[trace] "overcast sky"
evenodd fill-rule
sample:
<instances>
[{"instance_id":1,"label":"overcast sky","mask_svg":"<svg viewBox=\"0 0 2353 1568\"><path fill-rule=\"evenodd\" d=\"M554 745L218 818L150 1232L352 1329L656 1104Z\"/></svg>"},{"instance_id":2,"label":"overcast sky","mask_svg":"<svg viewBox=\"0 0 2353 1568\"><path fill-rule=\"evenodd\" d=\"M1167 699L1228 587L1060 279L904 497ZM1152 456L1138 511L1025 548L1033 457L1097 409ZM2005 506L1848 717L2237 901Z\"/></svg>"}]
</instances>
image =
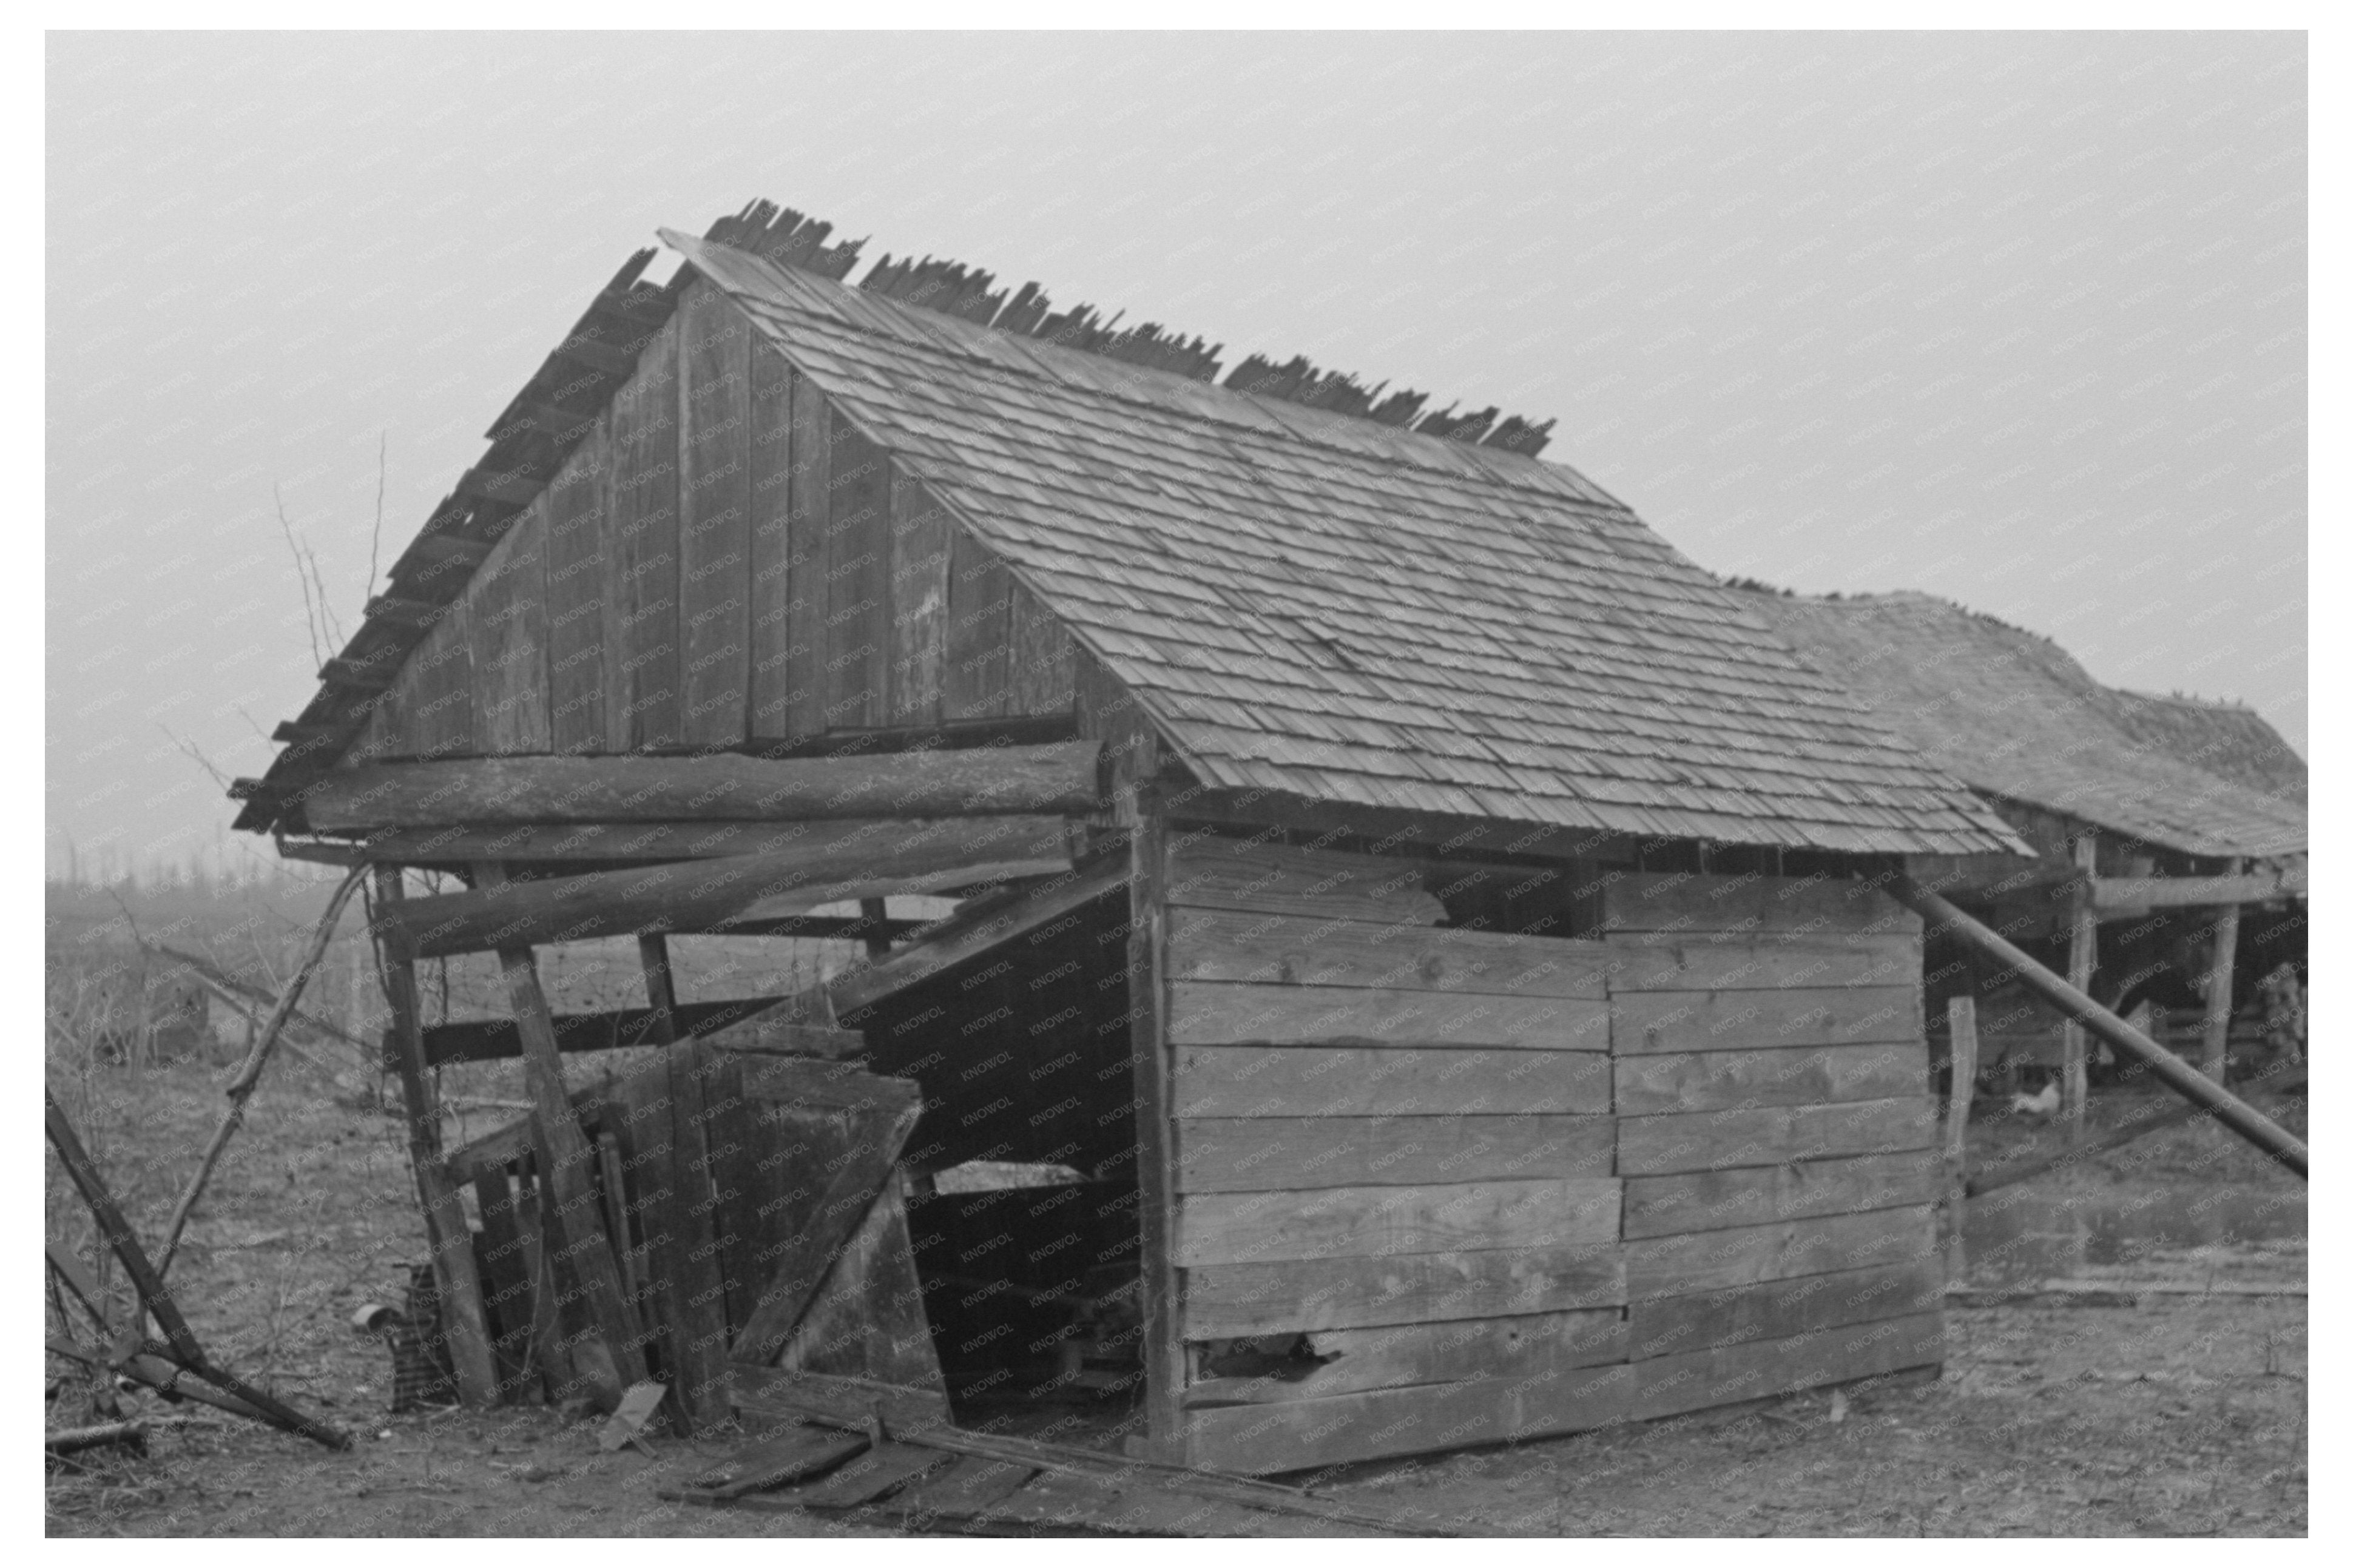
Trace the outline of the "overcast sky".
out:
<instances>
[{"instance_id":1,"label":"overcast sky","mask_svg":"<svg viewBox=\"0 0 2353 1568\"><path fill-rule=\"evenodd\" d=\"M311 549L345 634L364 604L383 440L384 563L483 448L482 431L632 247L764 196L818 214L881 252L933 252L1227 343L1227 365L1258 350L1559 423L1547 455L1588 472L1704 566L1812 591L1922 588L2051 636L2111 684L2246 699L2306 745L2306 49L2299 35L1621 35L1337 37L55 37L49 42L47 247L47 819L53 869L68 836L140 863L212 848L235 809L182 744L234 775L268 765L267 730L308 700L317 663L272 491Z\"/></svg>"}]
</instances>

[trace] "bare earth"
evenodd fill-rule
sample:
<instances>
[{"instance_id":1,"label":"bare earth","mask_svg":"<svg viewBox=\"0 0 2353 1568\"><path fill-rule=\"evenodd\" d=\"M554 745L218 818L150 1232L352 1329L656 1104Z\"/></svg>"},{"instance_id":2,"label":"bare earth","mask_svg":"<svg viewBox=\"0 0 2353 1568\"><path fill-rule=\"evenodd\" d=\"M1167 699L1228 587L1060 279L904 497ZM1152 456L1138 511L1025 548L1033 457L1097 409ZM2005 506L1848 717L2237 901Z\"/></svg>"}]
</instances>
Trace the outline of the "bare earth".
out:
<instances>
[{"instance_id":1,"label":"bare earth","mask_svg":"<svg viewBox=\"0 0 2353 1568\"><path fill-rule=\"evenodd\" d=\"M2131 1293L2137 1305L2078 1305L2058 1297L1952 1310L1947 1364L1936 1383L1800 1395L1740 1410L1475 1453L1349 1468L1319 1480L1335 1496L1430 1510L1475 1533L1596 1535L2301 1535L2307 1521L2306 1316L2302 1295ZM797 1535L890 1533L853 1520L682 1508L656 1500L653 1489L711 1465L730 1444L656 1436L646 1453L598 1451L596 1423L569 1423L545 1408L388 1417L389 1353L347 1326L362 1301L399 1301L400 1264L424 1256L396 1120L365 1108L335 1105L298 1069L272 1070L172 1274L197 1334L228 1368L361 1435L348 1454L142 1394L126 1405L182 1424L155 1430L145 1457L93 1455L85 1472L50 1474L47 1522L51 1535ZM2063 1278L2199 1288L2304 1285L2304 1185L2209 1126L2157 1133L2078 1171L1981 1198L1968 1239L1973 1286ZM220 1109L219 1068L188 1064L147 1072L111 1068L52 1085L76 1117L144 1237L156 1236ZM88 1246L89 1227L51 1163L50 1235ZM2048 1128L1995 1120L1978 1141L1992 1156L2054 1142ZM49 1415L53 1426L87 1420L70 1378ZM2095 1121L2111 1119L2129 1097L2094 1097Z\"/></svg>"}]
</instances>

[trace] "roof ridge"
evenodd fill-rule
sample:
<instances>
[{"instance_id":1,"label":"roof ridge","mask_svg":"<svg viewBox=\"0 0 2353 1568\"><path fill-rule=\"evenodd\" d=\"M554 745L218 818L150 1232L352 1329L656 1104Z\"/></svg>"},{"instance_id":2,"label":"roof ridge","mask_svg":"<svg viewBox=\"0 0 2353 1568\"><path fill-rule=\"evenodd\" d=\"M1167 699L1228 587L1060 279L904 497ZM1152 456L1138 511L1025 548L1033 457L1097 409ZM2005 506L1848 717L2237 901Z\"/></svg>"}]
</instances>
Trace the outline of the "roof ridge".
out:
<instances>
[{"instance_id":1,"label":"roof ridge","mask_svg":"<svg viewBox=\"0 0 2353 1568\"><path fill-rule=\"evenodd\" d=\"M925 317L956 320L962 329L997 335L1050 365L1055 356L1069 355L1089 366L1083 384L1096 395L1166 412L1167 403L1128 395L1119 377L1136 386L1151 383L1183 384L1198 398L1234 399L1263 409L1266 420L1229 417L1195 406L1185 411L1188 417L1263 434L1271 418L1291 437L1327 449L1370 457L1460 481L1484 481L1513 489L1538 489L1549 495L1631 518L1632 509L1577 468L1491 443L1472 443L1409 427L1355 418L1336 410L1205 380L1150 363L1070 346L1052 337L981 325L954 312L925 310ZM864 312L911 310L903 301L726 244L658 227L658 238L693 262L698 253L712 246L753 261L766 261L810 286L828 285L858 300ZM1374 453L1359 443L1324 438L1301 425L1318 421L1379 426L1384 439L1426 448L1432 461L1416 461L1394 452ZM929 331L920 339L924 347L988 369L991 374L1055 383L1058 378L973 351L954 341L953 332ZM1530 487L1511 471L1524 465L1546 476L1562 476L1590 495L1562 496L1559 477ZM834 318L842 328L870 336L889 336L848 312ZM1492 407L1468 418L1484 419L1496 412Z\"/></svg>"}]
</instances>

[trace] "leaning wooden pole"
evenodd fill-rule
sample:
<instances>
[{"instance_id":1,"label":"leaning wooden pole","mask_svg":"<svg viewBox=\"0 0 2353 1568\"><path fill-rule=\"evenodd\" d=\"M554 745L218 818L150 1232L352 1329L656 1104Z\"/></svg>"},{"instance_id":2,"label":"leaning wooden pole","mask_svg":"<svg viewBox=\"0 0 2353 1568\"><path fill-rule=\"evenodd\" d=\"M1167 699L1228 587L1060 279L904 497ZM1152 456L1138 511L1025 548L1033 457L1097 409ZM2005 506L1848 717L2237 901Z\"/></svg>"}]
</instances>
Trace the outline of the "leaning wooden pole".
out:
<instances>
[{"instance_id":1,"label":"leaning wooden pole","mask_svg":"<svg viewBox=\"0 0 2353 1568\"><path fill-rule=\"evenodd\" d=\"M335 889L297 969L260 1030L226 1091L230 1103L172 1216L155 1267L159 1277L167 1274L188 1220L225 1149L241 1125L247 1105L280 1037L296 1012L298 1002L324 956L346 905L366 874L364 867L354 867Z\"/></svg>"},{"instance_id":2,"label":"leaning wooden pole","mask_svg":"<svg viewBox=\"0 0 2353 1568\"><path fill-rule=\"evenodd\" d=\"M2144 1062L2159 1080L2299 1176L2308 1178L2308 1150L2306 1143L2044 967L1981 922L1907 876L1898 872L1887 889L1933 925L2004 965L2027 986L2117 1051Z\"/></svg>"}]
</instances>

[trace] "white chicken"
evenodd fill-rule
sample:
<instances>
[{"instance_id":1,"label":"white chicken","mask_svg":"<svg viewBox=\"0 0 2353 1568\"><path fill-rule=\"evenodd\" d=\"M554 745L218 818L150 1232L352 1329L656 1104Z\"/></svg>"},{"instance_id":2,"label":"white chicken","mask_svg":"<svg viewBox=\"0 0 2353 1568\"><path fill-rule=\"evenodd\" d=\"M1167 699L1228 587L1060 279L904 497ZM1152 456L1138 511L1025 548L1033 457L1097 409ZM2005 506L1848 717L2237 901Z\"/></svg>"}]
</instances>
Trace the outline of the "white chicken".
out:
<instances>
[{"instance_id":1,"label":"white chicken","mask_svg":"<svg viewBox=\"0 0 2353 1568\"><path fill-rule=\"evenodd\" d=\"M2046 1117L2055 1114L2060 1105L2060 1094L2057 1081L2045 1082L2040 1092L2031 1096L2021 1093L2012 1094L2010 1113Z\"/></svg>"}]
</instances>

